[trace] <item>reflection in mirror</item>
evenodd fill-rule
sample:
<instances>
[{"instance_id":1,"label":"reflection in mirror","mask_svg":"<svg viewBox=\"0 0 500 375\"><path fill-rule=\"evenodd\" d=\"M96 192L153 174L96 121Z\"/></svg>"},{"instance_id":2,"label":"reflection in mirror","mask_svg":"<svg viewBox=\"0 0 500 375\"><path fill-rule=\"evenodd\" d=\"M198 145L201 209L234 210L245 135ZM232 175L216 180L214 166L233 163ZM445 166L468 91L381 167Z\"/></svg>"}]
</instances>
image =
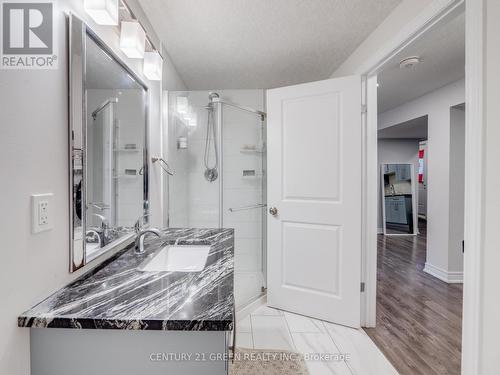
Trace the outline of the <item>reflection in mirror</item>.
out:
<instances>
[{"instance_id":1,"label":"reflection in mirror","mask_svg":"<svg viewBox=\"0 0 500 375\"><path fill-rule=\"evenodd\" d=\"M412 164L382 164L381 168L382 192L384 230L384 234L417 234L414 204L415 206L414 196L415 192L414 179L414 170Z\"/></svg>"},{"instance_id":2,"label":"reflection in mirror","mask_svg":"<svg viewBox=\"0 0 500 375\"><path fill-rule=\"evenodd\" d=\"M145 93L143 87L140 85L87 34L86 39L86 80L85 84L87 109L86 129L87 151L86 166L87 188L85 252L87 261L99 253L100 249L133 230L134 223L143 213L143 199L144 183L142 175L146 115L145 110Z\"/></svg>"},{"instance_id":3,"label":"reflection in mirror","mask_svg":"<svg viewBox=\"0 0 500 375\"><path fill-rule=\"evenodd\" d=\"M70 166L72 209L72 241L70 270L74 271L118 244L122 240L133 237L134 225L139 218L146 217L142 222L147 223L148 206L147 129L147 88L80 19L70 16L70 117L71 121L70 144L71 155Z\"/></svg>"}]
</instances>

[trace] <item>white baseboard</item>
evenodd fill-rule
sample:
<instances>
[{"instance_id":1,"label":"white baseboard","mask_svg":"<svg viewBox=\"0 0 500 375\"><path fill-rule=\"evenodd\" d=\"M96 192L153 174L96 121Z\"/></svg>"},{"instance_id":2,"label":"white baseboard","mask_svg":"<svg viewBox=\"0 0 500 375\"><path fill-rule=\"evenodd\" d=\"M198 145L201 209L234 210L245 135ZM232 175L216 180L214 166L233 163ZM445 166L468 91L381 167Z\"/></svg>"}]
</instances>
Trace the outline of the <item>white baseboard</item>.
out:
<instances>
[{"instance_id":1,"label":"white baseboard","mask_svg":"<svg viewBox=\"0 0 500 375\"><path fill-rule=\"evenodd\" d=\"M247 316L249 315L259 307L266 304L267 302L267 296L268 295L264 294L259 297L253 301L241 308L236 311L236 315L237 321L239 321L243 319Z\"/></svg>"},{"instance_id":2,"label":"white baseboard","mask_svg":"<svg viewBox=\"0 0 500 375\"><path fill-rule=\"evenodd\" d=\"M426 262L423 271L447 283L463 283L463 272L447 271L441 268L434 266L431 264Z\"/></svg>"}]
</instances>

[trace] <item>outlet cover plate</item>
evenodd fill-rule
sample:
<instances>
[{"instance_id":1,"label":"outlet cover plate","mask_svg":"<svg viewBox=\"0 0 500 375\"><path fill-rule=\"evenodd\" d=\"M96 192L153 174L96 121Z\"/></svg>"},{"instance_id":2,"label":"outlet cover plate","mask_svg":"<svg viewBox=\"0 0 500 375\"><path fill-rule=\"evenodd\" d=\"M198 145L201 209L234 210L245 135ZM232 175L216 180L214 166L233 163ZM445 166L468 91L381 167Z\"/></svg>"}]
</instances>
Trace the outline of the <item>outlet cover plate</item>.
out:
<instances>
[{"instance_id":1,"label":"outlet cover plate","mask_svg":"<svg viewBox=\"0 0 500 375\"><path fill-rule=\"evenodd\" d=\"M53 229L53 216L52 212L53 206L53 196L52 192L47 194L35 194L31 196L32 225L32 233L37 233Z\"/></svg>"}]
</instances>

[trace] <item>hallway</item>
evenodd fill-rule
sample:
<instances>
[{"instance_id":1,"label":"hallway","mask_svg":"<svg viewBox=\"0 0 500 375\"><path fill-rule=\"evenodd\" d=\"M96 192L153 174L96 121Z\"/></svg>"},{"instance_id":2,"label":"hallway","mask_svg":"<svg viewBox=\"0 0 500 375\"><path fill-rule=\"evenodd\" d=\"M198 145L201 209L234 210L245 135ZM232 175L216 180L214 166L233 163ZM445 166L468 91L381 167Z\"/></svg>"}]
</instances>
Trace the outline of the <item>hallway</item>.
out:
<instances>
[{"instance_id":1,"label":"hallway","mask_svg":"<svg viewBox=\"0 0 500 375\"><path fill-rule=\"evenodd\" d=\"M419 236L378 236L377 328L364 329L380 349L402 375L411 374L460 374L461 348L462 284L448 284L428 274L423 272L426 256L426 233L424 225Z\"/></svg>"}]
</instances>

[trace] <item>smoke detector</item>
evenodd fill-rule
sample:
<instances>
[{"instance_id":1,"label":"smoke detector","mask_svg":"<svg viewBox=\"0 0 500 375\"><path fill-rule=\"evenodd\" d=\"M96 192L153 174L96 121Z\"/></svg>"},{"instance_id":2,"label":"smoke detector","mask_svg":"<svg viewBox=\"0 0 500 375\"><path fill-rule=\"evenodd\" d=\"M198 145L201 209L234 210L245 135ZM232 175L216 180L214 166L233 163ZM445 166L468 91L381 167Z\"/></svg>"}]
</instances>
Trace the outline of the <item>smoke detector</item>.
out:
<instances>
[{"instance_id":1,"label":"smoke detector","mask_svg":"<svg viewBox=\"0 0 500 375\"><path fill-rule=\"evenodd\" d=\"M405 68L409 69L414 68L417 64L421 62L423 60L418 56L411 56L401 60L399 65L401 69Z\"/></svg>"}]
</instances>

